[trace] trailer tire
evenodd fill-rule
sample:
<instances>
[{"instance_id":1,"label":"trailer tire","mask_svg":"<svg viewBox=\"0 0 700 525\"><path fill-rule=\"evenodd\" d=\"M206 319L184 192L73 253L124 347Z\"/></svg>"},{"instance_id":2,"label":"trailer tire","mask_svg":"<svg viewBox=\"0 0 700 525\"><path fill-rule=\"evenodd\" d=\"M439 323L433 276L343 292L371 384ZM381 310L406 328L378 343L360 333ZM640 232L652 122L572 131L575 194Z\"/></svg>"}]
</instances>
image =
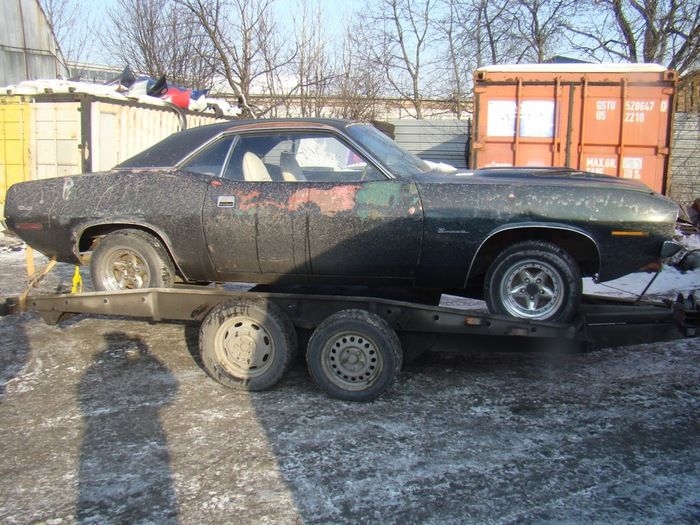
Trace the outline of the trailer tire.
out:
<instances>
[{"instance_id":1,"label":"trailer tire","mask_svg":"<svg viewBox=\"0 0 700 525\"><path fill-rule=\"evenodd\" d=\"M573 319L578 311L582 294L582 277L577 263L570 254L553 243L542 241L526 241L513 245L499 254L489 268L484 285L484 295L489 311L523 319L566 323Z\"/></svg>"},{"instance_id":2,"label":"trailer tire","mask_svg":"<svg viewBox=\"0 0 700 525\"><path fill-rule=\"evenodd\" d=\"M133 229L121 229L110 233L103 238L93 251L90 261L90 272L93 288L97 291L119 291L132 289L172 287L174 280L175 272L173 263L164 247L159 240L144 231Z\"/></svg>"},{"instance_id":3,"label":"trailer tire","mask_svg":"<svg viewBox=\"0 0 700 525\"><path fill-rule=\"evenodd\" d=\"M276 304L265 300L242 298L224 302L213 308L201 324L199 338L199 347L202 363L208 374L215 380L225 386L241 390L258 391L270 388L279 382L294 361L297 350L297 335L291 320Z\"/></svg>"},{"instance_id":4,"label":"trailer tire","mask_svg":"<svg viewBox=\"0 0 700 525\"><path fill-rule=\"evenodd\" d=\"M309 373L317 385L328 395L343 400L365 402L374 400L391 387L402 366L402 351L400 341L396 333L382 317L360 309L350 309L338 312L325 319L314 331L309 341L306 356Z\"/></svg>"}]
</instances>

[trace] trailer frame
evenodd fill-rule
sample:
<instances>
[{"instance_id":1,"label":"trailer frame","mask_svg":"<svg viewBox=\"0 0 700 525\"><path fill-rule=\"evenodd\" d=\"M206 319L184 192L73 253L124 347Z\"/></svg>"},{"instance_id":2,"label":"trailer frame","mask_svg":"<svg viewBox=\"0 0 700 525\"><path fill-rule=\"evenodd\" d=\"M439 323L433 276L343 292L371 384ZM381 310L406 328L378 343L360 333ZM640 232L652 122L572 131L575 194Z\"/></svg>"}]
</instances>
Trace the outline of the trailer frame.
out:
<instances>
[{"instance_id":1,"label":"trailer frame","mask_svg":"<svg viewBox=\"0 0 700 525\"><path fill-rule=\"evenodd\" d=\"M221 285L208 286L176 285L171 288L157 288L107 292L23 295L7 298L0 309L3 315L35 310L50 325L76 315L100 315L145 318L154 321L185 321L217 324L203 343L204 330L200 329L200 352L211 359L203 365L211 377L225 385L251 390L268 389L281 379L296 354L297 332L311 333L307 366L316 383L330 396L353 401L372 401L391 386L404 361L409 361L426 350L461 352L481 345L493 349L521 350L535 348L567 348L581 351L599 347L696 336L700 320L700 308L695 297L679 295L675 301L646 302L585 296L579 315L574 322L567 324L518 319L481 311L370 296L303 293L273 293L231 289ZM337 321L349 317L349 336L371 342L368 351L349 343L341 348L346 361L339 372L326 339L336 335L317 335L319 328L333 322L336 332L348 324ZM249 326L261 326L263 336L251 332L236 336L236 353L226 349L231 324L220 314L223 306L228 315L240 316ZM261 336L273 341L266 351L271 363L265 363L255 356L254 346L260 344ZM400 341L398 348L386 349L393 337L392 332L398 334ZM372 368L367 360L378 358L381 366ZM274 373L272 377L259 371L271 368ZM225 332L216 332L225 324ZM274 357L280 363L271 365ZM361 368L363 375L353 373Z\"/></svg>"}]
</instances>

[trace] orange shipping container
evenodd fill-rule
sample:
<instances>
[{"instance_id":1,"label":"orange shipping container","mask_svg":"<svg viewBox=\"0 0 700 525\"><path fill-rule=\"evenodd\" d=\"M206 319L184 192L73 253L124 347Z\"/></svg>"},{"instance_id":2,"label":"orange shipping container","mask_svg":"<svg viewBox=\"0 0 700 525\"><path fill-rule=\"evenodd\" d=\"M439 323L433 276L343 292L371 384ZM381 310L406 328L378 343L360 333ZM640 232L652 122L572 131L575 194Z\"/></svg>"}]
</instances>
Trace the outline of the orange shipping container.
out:
<instances>
[{"instance_id":1,"label":"orange shipping container","mask_svg":"<svg viewBox=\"0 0 700 525\"><path fill-rule=\"evenodd\" d=\"M560 166L640 180L656 191L664 193L666 189L673 113L673 99L677 82L677 74L661 66L650 64L539 64L533 65L489 66L476 70L474 82L475 122L472 140L471 166Z\"/></svg>"}]
</instances>

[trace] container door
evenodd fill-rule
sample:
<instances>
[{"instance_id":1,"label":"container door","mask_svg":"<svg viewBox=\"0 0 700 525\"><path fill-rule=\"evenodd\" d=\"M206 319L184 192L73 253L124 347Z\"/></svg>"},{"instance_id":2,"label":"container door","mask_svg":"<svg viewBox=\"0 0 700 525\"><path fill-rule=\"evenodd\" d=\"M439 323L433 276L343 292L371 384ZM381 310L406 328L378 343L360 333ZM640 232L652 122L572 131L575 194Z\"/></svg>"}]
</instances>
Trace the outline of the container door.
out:
<instances>
[{"instance_id":1,"label":"container door","mask_svg":"<svg viewBox=\"0 0 700 525\"><path fill-rule=\"evenodd\" d=\"M0 213L4 204L7 189L14 183L29 179L30 175L29 157L30 131L30 121L31 105L18 97L0 97Z\"/></svg>"},{"instance_id":2,"label":"container door","mask_svg":"<svg viewBox=\"0 0 700 525\"><path fill-rule=\"evenodd\" d=\"M657 191L664 191L669 151L672 90L653 84L630 83L623 81L615 87L594 83L582 87L582 100L580 108L580 124L578 128L578 159L574 167L584 170L638 180Z\"/></svg>"}]
</instances>

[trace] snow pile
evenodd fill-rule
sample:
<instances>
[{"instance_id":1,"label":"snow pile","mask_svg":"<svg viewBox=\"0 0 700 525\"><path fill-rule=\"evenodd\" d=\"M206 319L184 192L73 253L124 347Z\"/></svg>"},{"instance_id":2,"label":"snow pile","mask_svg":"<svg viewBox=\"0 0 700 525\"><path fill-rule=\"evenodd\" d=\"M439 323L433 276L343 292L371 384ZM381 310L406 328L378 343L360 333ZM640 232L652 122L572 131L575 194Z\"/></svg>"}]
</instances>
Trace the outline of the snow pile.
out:
<instances>
[{"instance_id":1,"label":"snow pile","mask_svg":"<svg viewBox=\"0 0 700 525\"><path fill-rule=\"evenodd\" d=\"M129 100L153 106L167 106L199 112L212 112L216 117L230 116L237 116L241 114L241 109L222 98L213 98L208 95L208 90L191 90L168 84L167 80L163 77L157 80L145 78L137 80L131 83L126 88L122 83L108 84L97 84L92 82L57 79L43 79L26 81L0 88L3 93L9 95L27 95L73 93L87 94L122 101Z\"/></svg>"},{"instance_id":2,"label":"snow pile","mask_svg":"<svg viewBox=\"0 0 700 525\"><path fill-rule=\"evenodd\" d=\"M644 296L652 299L673 298L681 293L687 296L692 293L700 298L700 263L700 243L700 234L696 234L679 236L675 239L685 248L682 253L693 269L681 270L668 265L664 265L656 278L653 277L657 274L650 272L643 272L627 275L616 280L603 283L594 283L592 279L584 279L584 293L591 295L600 295L612 297L631 298L639 296L654 278L654 280Z\"/></svg>"}]
</instances>

